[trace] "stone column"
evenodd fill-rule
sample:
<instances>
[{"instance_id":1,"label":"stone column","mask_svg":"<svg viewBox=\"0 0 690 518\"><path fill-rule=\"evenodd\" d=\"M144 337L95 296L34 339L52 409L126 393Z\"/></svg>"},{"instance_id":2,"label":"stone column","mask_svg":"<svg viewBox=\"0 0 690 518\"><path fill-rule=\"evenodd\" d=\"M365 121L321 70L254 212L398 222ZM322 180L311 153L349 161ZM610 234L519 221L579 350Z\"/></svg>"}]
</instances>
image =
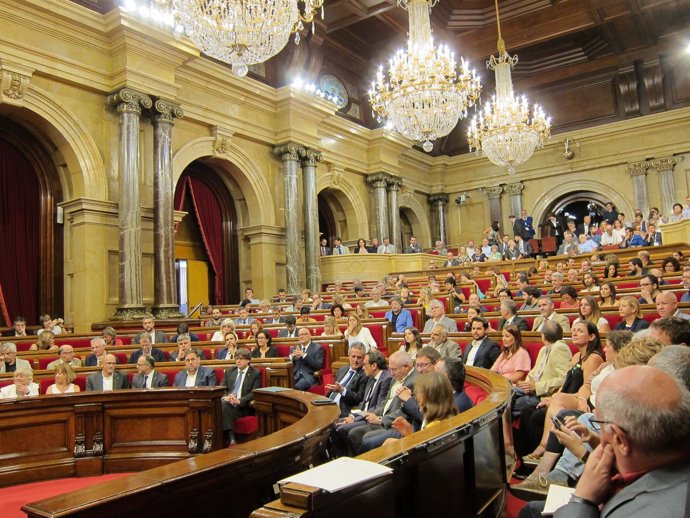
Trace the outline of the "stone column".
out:
<instances>
[{"instance_id":1,"label":"stone column","mask_svg":"<svg viewBox=\"0 0 690 518\"><path fill-rule=\"evenodd\" d=\"M174 242L174 185L172 139L173 120L184 115L179 105L158 98L154 103L152 114L154 133L154 300L152 312L155 317L161 319L182 318L177 301Z\"/></svg>"},{"instance_id":2,"label":"stone column","mask_svg":"<svg viewBox=\"0 0 690 518\"><path fill-rule=\"evenodd\" d=\"M631 163L626 165L626 170L632 178L633 182L634 208L641 208L643 214L649 214L648 194L646 180L647 169L649 168L650 163L646 161Z\"/></svg>"},{"instance_id":3,"label":"stone column","mask_svg":"<svg viewBox=\"0 0 690 518\"><path fill-rule=\"evenodd\" d=\"M139 183L140 176L139 143L140 119L142 108L151 108L152 100L147 95L125 88L109 96L108 103L114 106L119 116L119 150L118 159L119 193L119 303L113 319L141 319L145 313L143 302L141 258L141 209Z\"/></svg>"},{"instance_id":4,"label":"stone column","mask_svg":"<svg viewBox=\"0 0 690 518\"><path fill-rule=\"evenodd\" d=\"M677 162L677 157L667 157L669 158L656 159L651 162L651 167L656 168L659 174L661 201L661 205L660 209L663 214L671 214L673 204L677 202L677 196L674 179L674 167Z\"/></svg>"},{"instance_id":5,"label":"stone column","mask_svg":"<svg viewBox=\"0 0 690 518\"><path fill-rule=\"evenodd\" d=\"M375 207L376 214L375 218L376 224L376 236L382 245L384 237L390 238L388 223L388 212L386 194L386 190L389 174L380 173L367 177L367 182L372 186L375 195L376 209Z\"/></svg>"},{"instance_id":6,"label":"stone column","mask_svg":"<svg viewBox=\"0 0 690 518\"><path fill-rule=\"evenodd\" d=\"M503 191L503 187L499 186L494 186L492 187L484 188L484 191L487 196L489 200L490 220L490 224L494 221L502 222L502 212L500 200L501 194Z\"/></svg>"},{"instance_id":7,"label":"stone column","mask_svg":"<svg viewBox=\"0 0 690 518\"><path fill-rule=\"evenodd\" d=\"M521 193L524 188L524 184L521 182L514 183L506 184L503 187L504 192L510 195L511 212L518 220L521 216L522 206ZM510 229L511 234L513 229Z\"/></svg>"},{"instance_id":8,"label":"stone column","mask_svg":"<svg viewBox=\"0 0 690 518\"><path fill-rule=\"evenodd\" d=\"M389 234L390 242L395 245L396 253L402 253L401 230L400 226L399 203L398 199L399 195L399 192L403 182L401 178L392 176L388 178L387 190L388 188L388 198Z\"/></svg>"},{"instance_id":9,"label":"stone column","mask_svg":"<svg viewBox=\"0 0 690 518\"><path fill-rule=\"evenodd\" d=\"M445 208L448 202L448 194L439 193L428 196L428 201L434 206L434 210L436 217L437 227L437 231L432 233L435 241L430 244L434 245L436 240L440 240L445 245L447 245L446 220L446 212Z\"/></svg>"},{"instance_id":10,"label":"stone column","mask_svg":"<svg viewBox=\"0 0 690 518\"><path fill-rule=\"evenodd\" d=\"M305 150L301 145L291 143L274 147L274 154L280 156L283 164L285 201L284 205L285 233L286 266L287 278L287 291L291 294L298 294L303 287L300 269L301 262L300 257L299 223L298 194L298 173L300 157L305 157Z\"/></svg>"},{"instance_id":11,"label":"stone column","mask_svg":"<svg viewBox=\"0 0 690 518\"><path fill-rule=\"evenodd\" d=\"M319 247L320 242L318 216L318 204L316 188L316 166L323 158L321 152L311 149L307 149L301 162L304 200L305 250L306 276L306 287L315 292L321 291L321 281Z\"/></svg>"}]
</instances>

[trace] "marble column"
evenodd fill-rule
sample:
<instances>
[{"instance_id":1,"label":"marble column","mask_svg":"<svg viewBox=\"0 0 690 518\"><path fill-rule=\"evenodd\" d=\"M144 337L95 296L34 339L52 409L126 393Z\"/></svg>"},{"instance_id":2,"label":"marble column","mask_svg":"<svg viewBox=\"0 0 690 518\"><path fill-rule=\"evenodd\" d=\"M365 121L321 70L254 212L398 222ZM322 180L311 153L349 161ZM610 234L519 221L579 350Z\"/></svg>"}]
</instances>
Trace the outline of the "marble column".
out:
<instances>
[{"instance_id":1,"label":"marble column","mask_svg":"<svg viewBox=\"0 0 690 518\"><path fill-rule=\"evenodd\" d=\"M494 186L492 187L484 188L484 191L487 196L489 200L490 222L497 221L502 222L502 212L500 200L501 194L503 191L503 187L499 186Z\"/></svg>"},{"instance_id":2,"label":"marble column","mask_svg":"<svg viewBox=\"0 0 690 518\"><path fill-rule=\"evenodd\" d=\"M433 205L437 227L436 232L431 231L435 241L430 244L434 245L436 240L440 240L445 245L447 245L446 218L446 206L448 202L448 195L440 193L431 195L428 198L429 202Z\"/></svg>"},{"instance_id":3,"label":"marble column","mask_svg":"<svg viewBox=\"0 0 690 518\"><path fill-rule=\"evenodd\" d=\"M387 187L388 198L389 234L390 242L395 245L396 253L402 253L401 230L400 225L399 202L399 193L403 182L401 178L392 176L388 178Z\"/></svg>"},{"instance_id":4,"label":"marble column","mask_svg":"<svg viewBox=\"0 0 690 518\"><path fill-rule=\"evenodd\" d=\"M182 318L177 301L174 243L174 187L172 137L173 120L184 115L179 105L158 98L154 103L152 114L152 120L154 131L154 294L153 316L160 319Z\"/></svg>"},{"instance_id":5,"label":"marble column","mask_svg":"<svg viewBox=\"0 0 690 518\"><path fill-rule=\"evenodd\" d=\"M677 195L675 187L674 174L674 167L677 162L677 157L667 157L669 158L656 159L651 162L651 167L655 168L659 174L661 201L661 205L660 209L663 214L671 214L673 204L677 202ZM644 214L649 211L643 211Z\"/></svg>"},{"instance_id":6,"label":"marble column","mask_svg":"<svg viewBox=\"0 0 690 518\"><path fill-rule=\"evenodd\" d=\"M306 281L306 287L314 292L321 291L321 280L319 246L320 241L318 215L318 204L316 188L316 166L323 158L321 152L311 149L306 149L305 154L301 161L304 202L305 248Z\"/></svg>"},{"instance_id":7,"label":"marble column","mask_svg":"<svg viewBox=\"0 0 690 518\"><path fill-rule=\"evenodd\" d=\"M521 193L524 188L524 184L521 182L514 182L516 183L505 184L503 187L504 192L510 195L511 212L515 217L519 219L521 217L522 205ZM511 234L513 229L510 229Z\"/></svg>"},{"instance_id":8,"label":"marble column","mask_svg":"<svg viewBox=\"0 0 690 518\"><path fill-rule=\"evenodd\" d=\"M648 193L646 179L647 171L650 166L650 162L645 161L640 162L630 163L626 165L626 169L633 181L633 185L634 207L641 209L643 214L648 214L649 212Z\"/></svg>"},{"instance_id":9,"label":"marble column","mask_svg":"<svg viewBox=\"0 0 690 518\"><path fill-rule=\"evenodd\" d=\"M388 209L387 204L386 191L389 175L380 173L367 177L367 181L374 191L376 208L375 206L376 237L382 245L384 237L390 238L388 223Z\"/></svg>"},{"instance_id":10,"label":"marble column","mask_svg":"<svg viewBox=\"0 0 690 518\"><path fill-rule=\"evenodd\" d=\"M141 256L141 209L139 183L141 174L139 144L140 118L142 110L151 108L152 100L147 95L125 88L109 96L108 103L116 109L119 116L119 151L118 156L119 198L119 303L113 319L138 319L143 317L145 313L143 302Z\"/></svg>"},{"instance_id":11,"label":"marble column","mask_svg":"<svg viewBox=\"0 0 690 518\"><path fill-rule=\"evenodd\" d=\"M299 232L299 206L298 173L300 158L305 156L306 151L301 145L291 143L274 147L274 154L279 155L283 163L284 181L284 190L285 200L284 205L287 288L288 294L298 294L303 287L300 269L301 260Z\"/></svg>"}]
</instances>

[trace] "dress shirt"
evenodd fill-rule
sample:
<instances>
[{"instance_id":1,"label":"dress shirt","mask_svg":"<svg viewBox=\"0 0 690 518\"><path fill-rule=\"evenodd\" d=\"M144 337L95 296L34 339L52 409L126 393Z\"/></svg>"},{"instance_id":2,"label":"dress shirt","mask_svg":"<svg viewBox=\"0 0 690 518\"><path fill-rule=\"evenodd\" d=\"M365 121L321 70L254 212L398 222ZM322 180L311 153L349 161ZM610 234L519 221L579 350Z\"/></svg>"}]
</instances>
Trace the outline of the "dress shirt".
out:
<instances>
[{"instance_id":1,"label":"dress shirt","mask_svg":"<svg viewBox=\"0 0 690 518\"><path fill-rule=\"evenodd\" d=\"M480 341L472 341L470 350L466 361L466 365L473 366L479 349L484 339Z\"/></svg>"},{"instance_id":2,"label":"dress shirt","mask_svg":"<svg viewBox=\"0 0 690 518\"><path fill-rule=\"evenodd\" d=\"M185 387L194 387L196 382L196 380L198 373L198 369L194 374L190 374L188 371L186 380Z\"/></svg>"},{"instance_id":3,"label":"dress shirt","mask_svg":"<svg viewBox=\"0 0 690 518\"><path fill-rule=\"evenodd\" d=\"M113 384L114 376L110 376L110 377L103 376L103 391L112 391L113 389Z\"/></svg>"}]
</instances>

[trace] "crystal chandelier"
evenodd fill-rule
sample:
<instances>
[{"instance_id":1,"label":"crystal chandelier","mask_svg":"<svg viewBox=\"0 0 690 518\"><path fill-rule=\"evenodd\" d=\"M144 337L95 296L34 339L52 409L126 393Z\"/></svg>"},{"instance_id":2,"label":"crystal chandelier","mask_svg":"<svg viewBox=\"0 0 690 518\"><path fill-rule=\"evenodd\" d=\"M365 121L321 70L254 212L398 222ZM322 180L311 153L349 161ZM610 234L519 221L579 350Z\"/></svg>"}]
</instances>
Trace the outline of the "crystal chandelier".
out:
<instances>
[{"instance_id":1,"label":"crystal chandelier","mask_svg":"<svg viewBox=\"0 0 690 518\"><path fill-rule=\"evenodd\" d=\"M409 11L409 34L407 50L399 50L389 62L388 78L384 77L383 67L379 68L376 79L372 83L369 94L374 115L379 121L386 119L399 132L408 138L423 143L422 147L427 153L433 149L432 141L451 132L459 120L467 115L467 108L473 105L480 95L481 87L480 80L461 57L458 71L453 52L443 45L434 46L431 33L430 10L437 0L397 0L397 5Z\"/></svg>"},{"instance_id":2,"label":"crystal chandelier","mask_svg":"<svg viewBox=\"0 0 690 518\"><path fill-rule=\"evenodd\" d=\"M546 117L540 106L534 105L531 121L529 115L529 104L525 97L518 98L514 96L510 69L517 63L517 56L508 56L501 34L497 0L495 1L498 31L498 58L491 56L486 67L495 71L496 85L496 93L490 102L486 104L483 112L473 118L468 132L469 150L483 151L492 163L507 168L510 175L515 174L516 168L531 157L535 149L542 147L544 142L550 135L550 118Z\"/></svg>"},{"instance_id":3,"label":"crystal chandelier","mask_svg":"<svg viewBox=\"0 0 690 518\"><path fill-rule=\"evenodd\" d=\"M291 34L295 33L295 44L300 42L300 32L304 30L304 23L311 23L314 31L313 19L319 8L323 19L323 0L151 0L151 9L159 10L161 17L187 36L202 52L209 56L230 64L234 73L239 76L247 75L249 65L263 62L274 56L285 47Z\"/></svg>"}]
</instances>

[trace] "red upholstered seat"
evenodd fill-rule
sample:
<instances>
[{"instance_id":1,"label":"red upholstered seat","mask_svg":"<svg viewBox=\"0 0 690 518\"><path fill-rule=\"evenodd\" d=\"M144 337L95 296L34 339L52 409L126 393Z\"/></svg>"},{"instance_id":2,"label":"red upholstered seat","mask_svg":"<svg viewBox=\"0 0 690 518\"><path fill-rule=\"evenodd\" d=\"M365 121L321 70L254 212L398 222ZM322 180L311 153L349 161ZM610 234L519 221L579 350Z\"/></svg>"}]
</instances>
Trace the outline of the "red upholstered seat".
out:
<instances>
[{"instance_id":1,"label":"red upholstered seat","mask_svg":"<svg viewBox=\"0 0 690 518\"><path fill-rule=\"evenodd\" d=\"M43 378L39 380L39 393L42 394L46 394L47 389L54 383L54 379L52 378Z\"/></svg>"},{"instance_id":2,"label":"red upholstered seat","mask_svg":"<svg viewBox=\"0 0 690 518\"><path fill-rule=\"evenodd\" d=\"M258 417L255 415L249 415L251 416L240 417L234 421L234 434L240 436L250 436L256 434L258 431Z\"/></svg>"},{"instance_id":3,"label":"red upholstered seat","mask_svg":"<svg viewBox=\"0 0 690 518\"><path fill-rule=\"evenodd\" d=\"M531 362L531 366L534 367L539 352L543 346L543 343L539 341L540 342L523 342L523 346L527 351L530 357Z\"/></svg>"},{"instance_id":4,"label":"red upholstered seat","mask_svg":"<svg viewBox=\"0 0 690 518\"><path fill-rule=\"evenodd\" d=\"M39 361L39 370L44 370L48 367L46 366L53 361L57 360L60 356L47 356L45 357L40 357L38 361Z\"/></svg>"},{"instance_id":5,"label":"red upholstered seat","mask_svg":"<svg viewBox=\"0 0 690 518\"><path fill-rule=\"evenodd\" d=\"M15 342L17 349L18 352L23 351L28 351L33 343L35 342L33 341L18 341L16 342Z\"/></svg>"},{"instance_id":6,"label":"red upholstered seat","mask_svg":"<svg viewBox=\"0 0 690 518\"><path fill-rule=\"evenodd\" d=\"M85 375L78 375L73 382L75 384L80 387L81 391L85 391L86 389L86 382L87 376Z\"/></svg>"},{"instance_id":7,"label":"red upholstered seat","mask_svg":"<svg viewBox=\"0 0 690 518\"><path fill-rule=\"evenodd\" d=\"M282 328L277 328L273 327L271 328L266 328L263 330L267 330L272 338L277 338L280 330Z\"/></svg>"},{"instance_id":8,"label":"red upholstered seat","mask_svg":"<svg viewBox=\"0 0 690 518\"><path fill-rule=\"evenodd\" d=\"M55 339L55 345L61 346L66 344L71 345L75 348L90 348L92 337L87 337L75 338L68 335L63 337L59 335Z\"/></svg>"},{"instance_id":9,"label":"red upholstered seat","mask_svg":"<svg viewBox=\"0 0 690 518\"><path fill-rule=\"evenodd\" d=\"M479 404L484 401L487 397L487 393L482 388L465 382L464 391L467 395L473 402L475 406Z\"/></svg>"}]
</instances>

